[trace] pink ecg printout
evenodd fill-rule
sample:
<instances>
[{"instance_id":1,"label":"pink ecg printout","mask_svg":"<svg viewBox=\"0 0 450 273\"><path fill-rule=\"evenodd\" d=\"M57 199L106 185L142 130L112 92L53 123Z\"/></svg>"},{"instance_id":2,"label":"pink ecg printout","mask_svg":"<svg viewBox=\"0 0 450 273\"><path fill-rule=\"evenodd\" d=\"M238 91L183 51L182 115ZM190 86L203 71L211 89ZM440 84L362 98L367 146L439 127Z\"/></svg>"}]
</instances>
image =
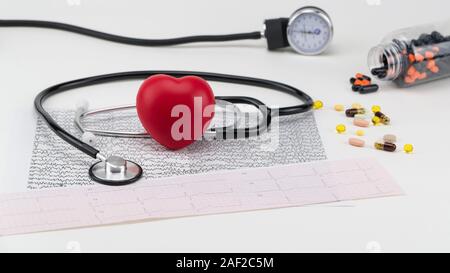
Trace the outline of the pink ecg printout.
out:
<instances>
[{"instance_id":1,"label":"pink ecg printout","mask_svg":"<svg viewBox=\"0 0 450 273\"><path fill-rule=\"evenodd\" d=\"M238 170L144 181L131 186L119 187L102 186L52 189L0 195L0 236L46 231L121 223L144 220L267 209L298 206L341 201L401 195L404 193L383 167L373 159L351 159L353 160L328 161L243 170Z\"/></svg>"}]
</instances>

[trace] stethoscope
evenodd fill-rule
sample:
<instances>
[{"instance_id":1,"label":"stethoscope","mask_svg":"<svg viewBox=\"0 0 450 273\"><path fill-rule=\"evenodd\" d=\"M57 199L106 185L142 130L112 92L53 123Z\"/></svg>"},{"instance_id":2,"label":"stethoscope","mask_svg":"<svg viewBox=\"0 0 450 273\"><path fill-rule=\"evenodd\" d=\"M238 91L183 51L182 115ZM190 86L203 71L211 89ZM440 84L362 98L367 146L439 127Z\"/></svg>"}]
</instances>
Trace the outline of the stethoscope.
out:
<instances>
[{"instance_id":1,"label":"stethoscope","mask_svg":"<svg viewBox=\"0 0 450 273\"><path fill-rule=\"evenodd\" d=\"M50 97L56 94L83 87L128 80L144 80L152 76L161 74L179 78L189 76L196 76L208 81L228 83L259 87L265 89L270 89L286 93L304 102L298 105L274 109L270 108L257 99L243 96L216 96L215 100L218 107L222 107L227 104L242 104L257 107L261 113L261 118L255 126L246 126L242 128L236 128L235 122L225 126L212 126L205 133L205 137L216 139L227 139L248 138L257 136L269 129L272 119L272 113L276 110L278 116L288 116L306 112L312 109L313 101L311 97L297 88L279 82L255 78L214 73L183 71L133 71L95 76L71 81L55 85L46 89L37 95L34 102L36 110L46 122L51 130L62 139L84 153L97 160L89 169L89 176L95 181L104 185L117 186L126 185L136 182L142 177L143 171L142 167L137 163L115 155L107 155L94 147L88 141L84 141L62 128L43 107L44 102ZM146 133L136 132L106 131L86 128L83 123L83 118L97 114L135 108L134 104L125 106L111 107L94 110L89 110L85 108L77 110L75 117L75 123L82 132L102 136L125 137L152 137Z\"/></svg>"},{"instance_id":2,"label":"stethoscope","mask_svg":"<svg viewBox=\"0 0 450 273\"><path fill-rule=\"evenodd\" d=\"M38 95L35 100L35 107L52 130L65 141L86 154L99 160L89 168L89 175L94 181L107 185L117 186L130 184L139 180L143 173L142 167L137 163L114 155L108 156L95 148L90 140L92 135L118 137L152 137L146 132L137 132L110 130L104 130L86 127L84 123L85 118L104 113L134 109L136 105L129 105L92 110L82 107L76 111L75 124L83 134L81 139L71 134L60 126L43 107L43 102L52 95L77 88L111 82L138 79L143 80L155 74L166 74L174 77L197 76L205 80L246 85L271 89L287 93L303 101L300 105L276 109L271 109L257 99L243 96L227 96L215 97L215 106L219 108L241 104L253 106L259 109L261 118L255 126L236 127L236 120L224 126L213 125L204 133L203 137L211 139L228 139L247 138L260 135L270 127L273 110L277 110L279 116L292 115L309 111L312 107L312 99L305 93L291 86L278 82L255 78L202 72L170 71L139 71L102 75L76 80L56 85L45 90ZM212 35L194 36L166 39L145 39L125 37L106 33L68 24L56 22L29 20L0 20L0 27L34 27L55 29L72 32L118 43L141 46L169 46L189 43L204 42L220 42L240 40L266 38L268 49L273 50L290 47L297 53L305 55L316 55L325 51L333 39L333 27L330 17L322 9L315 7L304 7L297 10L288 18L281 18L265 20L263 31L225 35ZM233 110L235 115L238 110Z\"/></svg>"},{"instance_id":3,"label":"stethoscope","mask_svg":"<svg viewBox=\"0 0 450 273\"><path fill-rule=\"evenodd\" d=\"M224 35L211 35L193 36L165 39L148 39L134 38L115 35L102 32L64 23L33 20L0 20L0 27L29 27L46 28L67 31L114 42L132 45L153 47L160 46L170 46L182 44L202 42L221 42L252 39L254 40L266 38L268 50L273 50L290 47L296 52L303 55L316 55L325 51L331 43L333 36L333 25L331 20L327 13L320 8L308 6L298 9L288 18L281 18L265 20L262 31Z\"/></svg>"}]
</instances>

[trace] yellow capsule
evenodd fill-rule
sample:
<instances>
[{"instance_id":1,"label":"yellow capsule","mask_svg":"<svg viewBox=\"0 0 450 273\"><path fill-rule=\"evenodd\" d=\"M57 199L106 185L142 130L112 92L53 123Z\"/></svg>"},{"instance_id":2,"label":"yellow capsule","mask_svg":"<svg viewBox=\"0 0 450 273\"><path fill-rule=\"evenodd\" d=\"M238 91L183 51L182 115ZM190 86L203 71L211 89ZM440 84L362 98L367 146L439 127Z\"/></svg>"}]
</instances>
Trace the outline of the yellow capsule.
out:
<instances>
[{"instance_id":1,"label":"yellow capsule","mask_svg":"<svg viewBox=\"0 0 450 273\"><path fill-rule=\"evenodd\" d=\"M377 105L373 105L371 109L373 113L376 113L381 111L381 107Z\"/></svg>"},{"instance_id":2,"label":"yellow capsule","mask_svg":"<svg viewBox=\"0 0 450 273\"><path fill-rule=\"evenodd\" d=\"M335 106L334 104L334 110L339 112L344 111L345 108L344 105L340 104L336 104Z\"/></svg>"},{"instance_id":3,"label":"yellow capsule","mask_svg":"<svg viewBox=\"0 0 450 273\"><path fill-rule=\"evenodd\" d=\"M379 125L381 121L382 120L378 117L376 116L375 115L372 119L373 124L375 125Z\"/></svg>"},{"instance_id":4,"label":"yellow capsule","mask_svg":"<svg viewBox=\"0 0 450 273\"><path fill-rule=\"evenodd\" d=\"M357 130L356 133L357 136L364 136L365 134L366 133L362 130Z\"/></svg>"},{"instance_id":5,"label":"yellow capsule","mask_svg":"<svg viewBox=\"0 0 450 273\"><path fill-rule=\"evenodd\" d=\"M384 114L380 112L376 112L375 115L377 117L380 119L380 122L386 125L389 125L390 123L390 118L385 115Z\"/></svg>"},{"instance_id":6,"label":"yellow capsule","mask_svg":"<svg viewBox=\"0 0 450 273\"><path fill-rule=\"evenodd\" d=\"M351 107L355 109L360 109L364 107L360 104L358 103L353 103Z\"/></svg>"},{"instance_id":7,"label":"yellow capsule","mask_svg":"<svg viewBox=\"0 0 450 273\"><path fill-rule=\"evenodd\" d=\"M361 114L365 114L366 112L367 111L363 108L355 109L357 108L350 108L352 109L347 109L345 112L346 116L349 117L353 117L351 118L355 117L355 115Z\"/></svg>"},{"instance_id":8,"label":"yellow capsule","mask_svg":"<svg viewBox=\"0 0 450 273\"><path fill-rule=\"evenodd\" d=\"M317 110L323 108L323 102L319 100L318 100L314 102L313 105L313 109Z\"/></svg>"},{"instance_id":9,"label":"yellow capsule","mask_svg":"<svg viewBox=\"0 0 450 273\"><path fill-rule=\"evenodd\" d=\"M344 133L346 130L346 126L342 124L340 124L336 126L336 131L340 134Z\"/></svg>"},{"instance_id":10,"label":"yellow capsule","mask_svg":"<svg viewBox=\"0 0 450 273\"><path fill-rule=\"evenodd\" d=\"M411 144L405 144L404 147L404 151L407 153L412 153L414 149L413 145Z\"/></svg>"},{"instance_id":11,"label":"yellow capsule","mask_svg":"<svg viewBox=\"0 0 450 273\"><path fill-rule=\"evenodd\" d=\"M392 143L385 143L375 142L374 145L375 149L390 152L395 152L396 148L396 145Z\"/></svg>"}]
</instances>

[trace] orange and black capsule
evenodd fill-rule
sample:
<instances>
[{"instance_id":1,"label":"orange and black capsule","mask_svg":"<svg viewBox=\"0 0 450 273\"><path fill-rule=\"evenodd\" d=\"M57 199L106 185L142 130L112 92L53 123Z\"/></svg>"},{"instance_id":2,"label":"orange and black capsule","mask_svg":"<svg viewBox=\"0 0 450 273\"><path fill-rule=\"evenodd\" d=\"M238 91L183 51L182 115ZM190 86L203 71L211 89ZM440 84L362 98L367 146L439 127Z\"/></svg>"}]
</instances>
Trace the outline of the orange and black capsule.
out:
<instances>
[{"instance_id":1,"label":"orange and black capsule","mask_svg":"<svg viewBox=\"0 0 450 273\"><path fill-rule=\"evenodd\" d=\"M362 85L358 91L360 94L367 94L377 92L379 90L379 86L376 84L370 84L372 85L363 86Z\"/></svg>"}]
</instances>

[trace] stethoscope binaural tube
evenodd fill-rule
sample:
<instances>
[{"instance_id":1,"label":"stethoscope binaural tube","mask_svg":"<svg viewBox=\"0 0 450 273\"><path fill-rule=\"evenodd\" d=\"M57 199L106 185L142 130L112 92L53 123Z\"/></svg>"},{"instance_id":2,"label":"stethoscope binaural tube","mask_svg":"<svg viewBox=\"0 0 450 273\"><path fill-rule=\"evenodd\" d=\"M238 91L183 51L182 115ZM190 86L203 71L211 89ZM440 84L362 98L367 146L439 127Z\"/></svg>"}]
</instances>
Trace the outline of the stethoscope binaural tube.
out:
<instances>
[{"instance_id":1,"label":"stethoscope binaural tube","mask_svg":"<svg viewBox=\"0 0 450 273\"><path fill-rule=\"evenodd\" d=\"M39 93L36 97L34 102L36 110L46 122L51 130L65 141L86 154L101 161L93 165L90 170L91 177L97 182L109 185L125 185L137 181L142 174L142 169L136 163L129 161L128 162L135 164L136 169L135 177L123 177L124 181L119 181L122 177L116 176L111 177L118 177L116 181L110 181L110 179L96 178L92 176L92 169L99 163L103 162L105 165L105 169L115 169L114 165L108 166L108 159L95 148L79 139L62 128L43 107L45 100L54 95L63 92L79 88L112 82L128 80L145 79L153 75L162 74L166 74L174 77L197 76L202 78L208 81L212 81L237 84L260 87L280 91L291 95L301 100L303 104L287 107L277 109L279 116L291 115L306 112L312 108L313 102L312 98L308 95L300 90L285 84L269 80L240 76L221 74L204 72L184 71L134 71L130 72L124 72L101 75L71 81L63 83L50 87ZM111 160L115 163L123 161L112 155ZM240 97L229 97L238 102ZM259 101L253 99L257 105ZM245 100L250 98L242 97ZM223 99L228 97L221 97ZM268 107L269 111L272 110Z\"/></svg>"}]
</instances>

